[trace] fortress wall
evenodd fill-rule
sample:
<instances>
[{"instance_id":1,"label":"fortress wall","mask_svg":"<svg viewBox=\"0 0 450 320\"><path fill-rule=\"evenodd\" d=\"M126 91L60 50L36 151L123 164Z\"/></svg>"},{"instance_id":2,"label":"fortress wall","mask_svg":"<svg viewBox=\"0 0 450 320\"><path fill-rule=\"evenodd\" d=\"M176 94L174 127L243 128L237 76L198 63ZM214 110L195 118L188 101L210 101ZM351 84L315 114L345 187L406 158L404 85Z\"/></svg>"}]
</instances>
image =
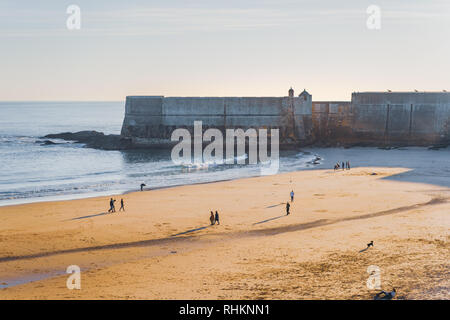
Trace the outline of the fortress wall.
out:
<instances>
[{"instance_id":1,"label":"fortress wall","mask_svg":"<svg viewBox=\"0 0 450 320\"><path fill-rule=\"evenodd\" d=\"M241 128L245 129L250 128L265 128L278 127L280 120L283 101L283 97L229 97L225 99L225 109L226 115L225 122L225 126L232 128Z\"/></svg>"},{"instance_id":2,"label":"fortress wall","mask_svg":"<svg viewBox=\"0 0 450 320\"><path fill-rule=\"evenodd\" d=\"M243 127L241 128L268 126L278 123L278 119L280 115L281 102L281 98L225 97L227 98L189 97L185 98L175 97L164 98L163 105L163 125L168 126L174 126L191 127L194 121L202 121L204 126L220 128L225 128L226 126Z\"/></svg>"},{"instance_id":3,"label":"fortress wall","mask_svg":"<svg viewBox=\"0 0 450 320\"><path fill-rule=\"evenodd\" d=\"M230 128L234 129L241 128L245 130L249 128L261 129L280 128L284 136L297 139L306 139L307 135L304 130L305 127L311 127L311 104L298 97L170 97L155 96L151 97L139 97L134 96L126 98L126 112L122 132L123 136L132 138L135 145L151 145L161 143L168 143L174 130L178 128L187 128L192 134L194 121L202 121L203 131L210 127L220 129L225 135L225 129Z\"/></svg>"},{"instance_id":4,"label":"fortress wall","mask_svg":"<svg viewBox=\"0 0 450 320\"><path fill-rule=\"evenodd\" d=\"M429 145L443 142L449 134L448 128L448 124L450 116L450 94L443 92L365 92L365 93L352 93L352 106L354 111L353 126L353 140L357 139L364 142L391 145Z\"/></svg>"},{"instance_id":5,"label":"fortress wall","mask_svg":"<svg viewBox=\"0 0 450 320\"><path fill-rule=\"evenodd\" d=\"M121 135L128 137L137 137L144 138L148 136L158 136L160 133L160 126L162 122L162 117L163 113L162 108L164 98L161 96L129 96L126 98L125 111L125 115L122 127Z\"/></svg>"},{"instance_id":6,"label":"fortress wall","mask_svg":"<svg viewBox=\"0 0 450 320\"><path fill-rule=\"evenodd\" d=\"M132 138L134 145L152 145L156 143L165 144L169 143L172 132L177 128L185 128L193 132L194 121L202 121L204 131L209 127L219 128L224 134L226 128L256 128L280 128L280 143L294 145L315 143L319 145L373 145L377 146L398 145L429 145L450 142L450 93L382 92L352 93L352 101L311 101L311 95L296 97L171 97L153 96L143 97L139 96L127 97L125 106L126 112L122 130L123 136Z\"/></svg>"},{"instance_id":7,"label":"fortress wall","mask_svg":"<svg viewBox=\"0 0 450 320\"><path fill-rule=\"evenodd\" d=\"M345 142L352 133L353 115L351 102L346 101L318 101L316 102L312 102L312 129L314 142L322 144L334 144L339 141Z\"/></svg>"},{"instance_id":8,"label":"fortress wall","mask_svg":"<svg viewBox=\"0 0 450 320\"><path fill-rule=\"evenodd\" d=\"M224 98L202 97L192 97L187 98L179 97L169 97L163 99L163 114L162 125L169 131L182 127L193 127L194 121L202 120L204 128L205 127L223 126L225 113L224 104ZM165 136L170 138L169 133L165 135Z\"/></svg>"},{"instance_id":9,"label":"fortress wall","mask_svg":"<svg viewBox=\"0 0 450 320\"><path fill-rule=\"evenodd\" d=\"M306 101L302 97L298 98L293 98L293 105L294 129L296 138L300 140L304 143L308 143L311 139L313 127L312 120L312 104L311 95Z\"/></svg>"}]
</instances>

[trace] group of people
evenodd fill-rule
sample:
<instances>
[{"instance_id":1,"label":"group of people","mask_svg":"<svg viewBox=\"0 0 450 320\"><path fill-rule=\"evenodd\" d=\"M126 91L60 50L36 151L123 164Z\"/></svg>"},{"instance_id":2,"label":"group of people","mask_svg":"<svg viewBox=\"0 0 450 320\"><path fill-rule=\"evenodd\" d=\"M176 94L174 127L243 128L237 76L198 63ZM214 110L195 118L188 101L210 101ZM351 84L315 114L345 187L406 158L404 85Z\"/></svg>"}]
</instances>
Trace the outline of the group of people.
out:
<instances>
[{"instance_id":1,"label":"group of people","mask_svg":"<svg viewBox=\"0 0 450 320\"><path fill-rule=\"evenodd\" d=\"M110 210L109 208L108 213L112 213L116 212L115 208L115 204L116 200L112 198L110 200ZM119 211L125 211L124 205L124 201L122 198L120 202L121 204Z\"/></svg>"},{"instance_id":2,"label":"group of people","mask_svg":"<svg viewBox=\"0 0 450 320\"><path fill-rule=\"evenodd\" d=\"M210 219L211 225L213 225L217 222L218 225L220 225L219 216L218 211L216 210L214 215L213 211L210 211L211 215L210 213Z\"/></svg>"},{"instance_id":3,"label":"group of people","mask_svg":"<svg viewBox=\"0 0 450 320\"><path fill-rule=\"evenodd\" d=\"M348 161L344 162L346 163L342 162L342 166L338 161L335 165L334 168L334 170L336 170L340 169L345 170L345 169L350 170L350 162Z\"/></svg>"}]
</instances>

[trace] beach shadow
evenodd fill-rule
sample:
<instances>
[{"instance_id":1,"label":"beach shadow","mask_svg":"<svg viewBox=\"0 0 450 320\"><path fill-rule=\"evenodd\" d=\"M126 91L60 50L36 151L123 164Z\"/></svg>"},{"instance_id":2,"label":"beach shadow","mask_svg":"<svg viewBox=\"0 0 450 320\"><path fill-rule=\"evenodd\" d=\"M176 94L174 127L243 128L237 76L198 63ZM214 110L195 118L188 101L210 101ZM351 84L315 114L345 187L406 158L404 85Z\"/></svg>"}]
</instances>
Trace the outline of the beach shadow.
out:
<instances>
[{"instance_id":1,"label":"beach shadow","mask_svg":"<svg viewBox=\"0 0 450 320\"><path fill-rule=\"evenodd\" d=\"M367 251L369 248L368 246L367 248L360 250L359 253Z\"/></svg>"},{"instance_id":2,"label":"beach shadow","mask_svg":"<svg viewBox=\"0 0 450 320\"><path fill-rule=\"evenodd\" d=\"M282 215L280 216L276 216L278 217L271 218L261 221L255 223L252 225L256 225L268 222L274 220L282 218L286 216L287 215Z\"/></svg>"},{"instance_id":3,"label":"beach shadow","mask_svg":"<svg viewBox=\"0 0 450 320\"><path fill-rule=\"evenodd\" d=\"M171 237L175 237L181 235L187 234L198 231L203 230L213 225L209 225L207 226L201 227L193 229L188 230L183 232L172 235L171 236Z\"/></svg>"},{"instance_id":4,"label":"beach shadow","mask_svg":"<svg viewBox=\"0 0 450 320\"><path fill-rule=\"evenodd\" d=\"M284 204L286 204L282 202L282 203L277 204L265 207L267 208L271 208L279 206Z\"/></svg>"},{"instance_id":5,"label":"beach shadow","mask_svg":"<svg viewBox=\"0 0 450 320\"><path fill-rule=\"evenodd\" d=\"M161 238L138 241L121 243L103 245L99 245L90 247L86 247L69 249L58 250L49 252L44 252L38 253L19 256L14 256L0 257L0 263L8 262L13 261L30 259L46 257L63 254L69 254L87 252L92 252L105 250L143 247L159 245L163 245L167 244L181 240L185 240L191 238L191 236L180 238Z\"/></svg>"},{"instance_id":6,"label":"beach shadow","mask_svg":"<svg viewBox=\"0 0 450 320\"><path fill-rule=\"evenodd\" d=\"M69 221L76 220L85 219L98 216L107 215L111 213L105 212L102 213L90 215L74 218L67 220L65 221Z\"/></svg>"},{"instance_id":7,"label":"beach shadow","mask_svg":"<svg viewBox=\"0 0 450 320\"><path fill-rule=\"evenodd\" d=\"M348 221L363 220L378 217L390 215L410 210L428 206L437 205L448 202L450 198L444 198L434 198L427 202L407 206L399 207L388 210L356 216L333 220L323 219L310 222L262 229L240 231L223 234L217 234L223 236L219 241L223 241L225 237L231 239L238 237L247 237L268 236L320 227ZM201 240L200 236L196 237L192 235L178 238L174 237L160 238L129 242L101 245L94 246L35 253L26 255L10 256L0 257L0 263L37 258L46 257L63 254L69 254L85 252L92 252L105 250L131 248L136 247L144 247L160 245L166 245L180 241L193 240ZM192 229L180 234L184 234L207 228L208 226Z\"/></svg>"}]
</instances>

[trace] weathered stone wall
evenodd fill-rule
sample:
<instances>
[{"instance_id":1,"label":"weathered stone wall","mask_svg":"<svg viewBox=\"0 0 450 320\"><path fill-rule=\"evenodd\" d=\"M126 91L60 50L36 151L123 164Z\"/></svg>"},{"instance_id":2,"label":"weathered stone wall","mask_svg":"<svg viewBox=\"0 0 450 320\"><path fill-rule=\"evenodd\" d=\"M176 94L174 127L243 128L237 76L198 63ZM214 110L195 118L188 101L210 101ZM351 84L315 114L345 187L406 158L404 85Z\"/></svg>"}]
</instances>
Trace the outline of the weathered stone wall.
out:
<instances>
[{"instance_id":1,"label":"weathered stone wall","mask_svg":"<svg viewBox=\"0 0 450 320\"><path fill-rule=\"evenodd\" d=\"M450 102L450 93L442 92L365 92L365 93L352 93L353 125L354 138L371 143L382 143L386 145L415 145L420 146L447 142L449 137Z\"/></svg>"},{"instance_id":2,"label":"weathered stone wall","mask_svg":"<svg viewBox=\"0 0 450 320\"><path fill-rule=\"evenodd\" d=\"M321 101L312 103L312 121L313 133L312 138L314 143L322 145L335 145L342 141L344 141L352 135L352 107L351 102L335 101Z\"/></svg>"},{"instance_id":3,"label":"weathered stone wall","mask_svg":"<svg viewBox=\"0 0 450 320\"><path fill-rule=\"evenodd\" d=\"M425 146L448 143L450 139L450 93L442 92L365 92L361 93L353 93L351 102L312 102L313 135L314 143L322 145L363 145L386 146Z\"/></svg>"},{"instance_id":4,"label":"weathered stone wall","mask_svg":"<svg viewBox=\"0 0 450 320\"><path fill-rule=\"evenodd\" d=\"M292 144L304 142L309 138L311 127L311 101L298 97L175 97L149 96L128 96L126 100L126 110L121 135L132 139L134 145L142 147L169 144L172 132L178 128L187 128L192 134L194 121L202 121L204 131L211 127L219 129L225 134L225 129L230 128L234 129L241 128L245 130L249 128L280 129L280 139L282 144Z\"/></svg>"},{"instance_id":5,"label":"weathered stone wall","mask_svg":"<svg viewBox=\"0 0 450 320\"><path fill-rule=\"evenodd\" d=\"M139 96L127 97L125 118L122 129L122 136L131 138L134 145L144 146L169 145L172 131L178 128L186 128L192 132L194 121L202 121L204 130L211 127L218 128L224 133L226 128L241 128L245 130L249 128L280 128L280 144L289 145L304 145L308 144L329 145L369 145L384 146L415 145L420 146L445 143L450 142L450 93L442 92L429 93L409 92L365 92L352 94L352 101L322 101L312 102L310 94L297 97L183 97Z\"/></svg>"}]
</instances>

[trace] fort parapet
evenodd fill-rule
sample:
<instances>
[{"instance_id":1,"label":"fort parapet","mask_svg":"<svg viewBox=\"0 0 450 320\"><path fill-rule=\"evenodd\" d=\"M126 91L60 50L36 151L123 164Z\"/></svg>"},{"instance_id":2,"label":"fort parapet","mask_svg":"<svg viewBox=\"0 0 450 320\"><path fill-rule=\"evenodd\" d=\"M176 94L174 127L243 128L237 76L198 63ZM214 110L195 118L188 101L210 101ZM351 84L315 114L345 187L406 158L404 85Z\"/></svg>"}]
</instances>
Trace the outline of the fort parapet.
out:
<instances>
[{"instance_id":1,"label":"fort parapet","mask_svg":"<svg viewBox=\"0 0 450 320\"><path fill-rule=\"evenodd\" d=\"M193 132L194 121L202 121L204 130L215 127L225 133L225 129L276 128L280 129L280 145L285 146L302 146L306 145L341 146L363 145L372 146L426 146L450 143L450 93L444 92L369 92L353 93L350 101L312 101L312 97L306 90L296 97L290 89L288 96L282 97L174 97L152 96L130 96L126 97L125 115L121 135L131 140L133 147L161 147L173 145L170 140L172 131L178 128L185 128Z\"/></svg>"}]
</instances>

